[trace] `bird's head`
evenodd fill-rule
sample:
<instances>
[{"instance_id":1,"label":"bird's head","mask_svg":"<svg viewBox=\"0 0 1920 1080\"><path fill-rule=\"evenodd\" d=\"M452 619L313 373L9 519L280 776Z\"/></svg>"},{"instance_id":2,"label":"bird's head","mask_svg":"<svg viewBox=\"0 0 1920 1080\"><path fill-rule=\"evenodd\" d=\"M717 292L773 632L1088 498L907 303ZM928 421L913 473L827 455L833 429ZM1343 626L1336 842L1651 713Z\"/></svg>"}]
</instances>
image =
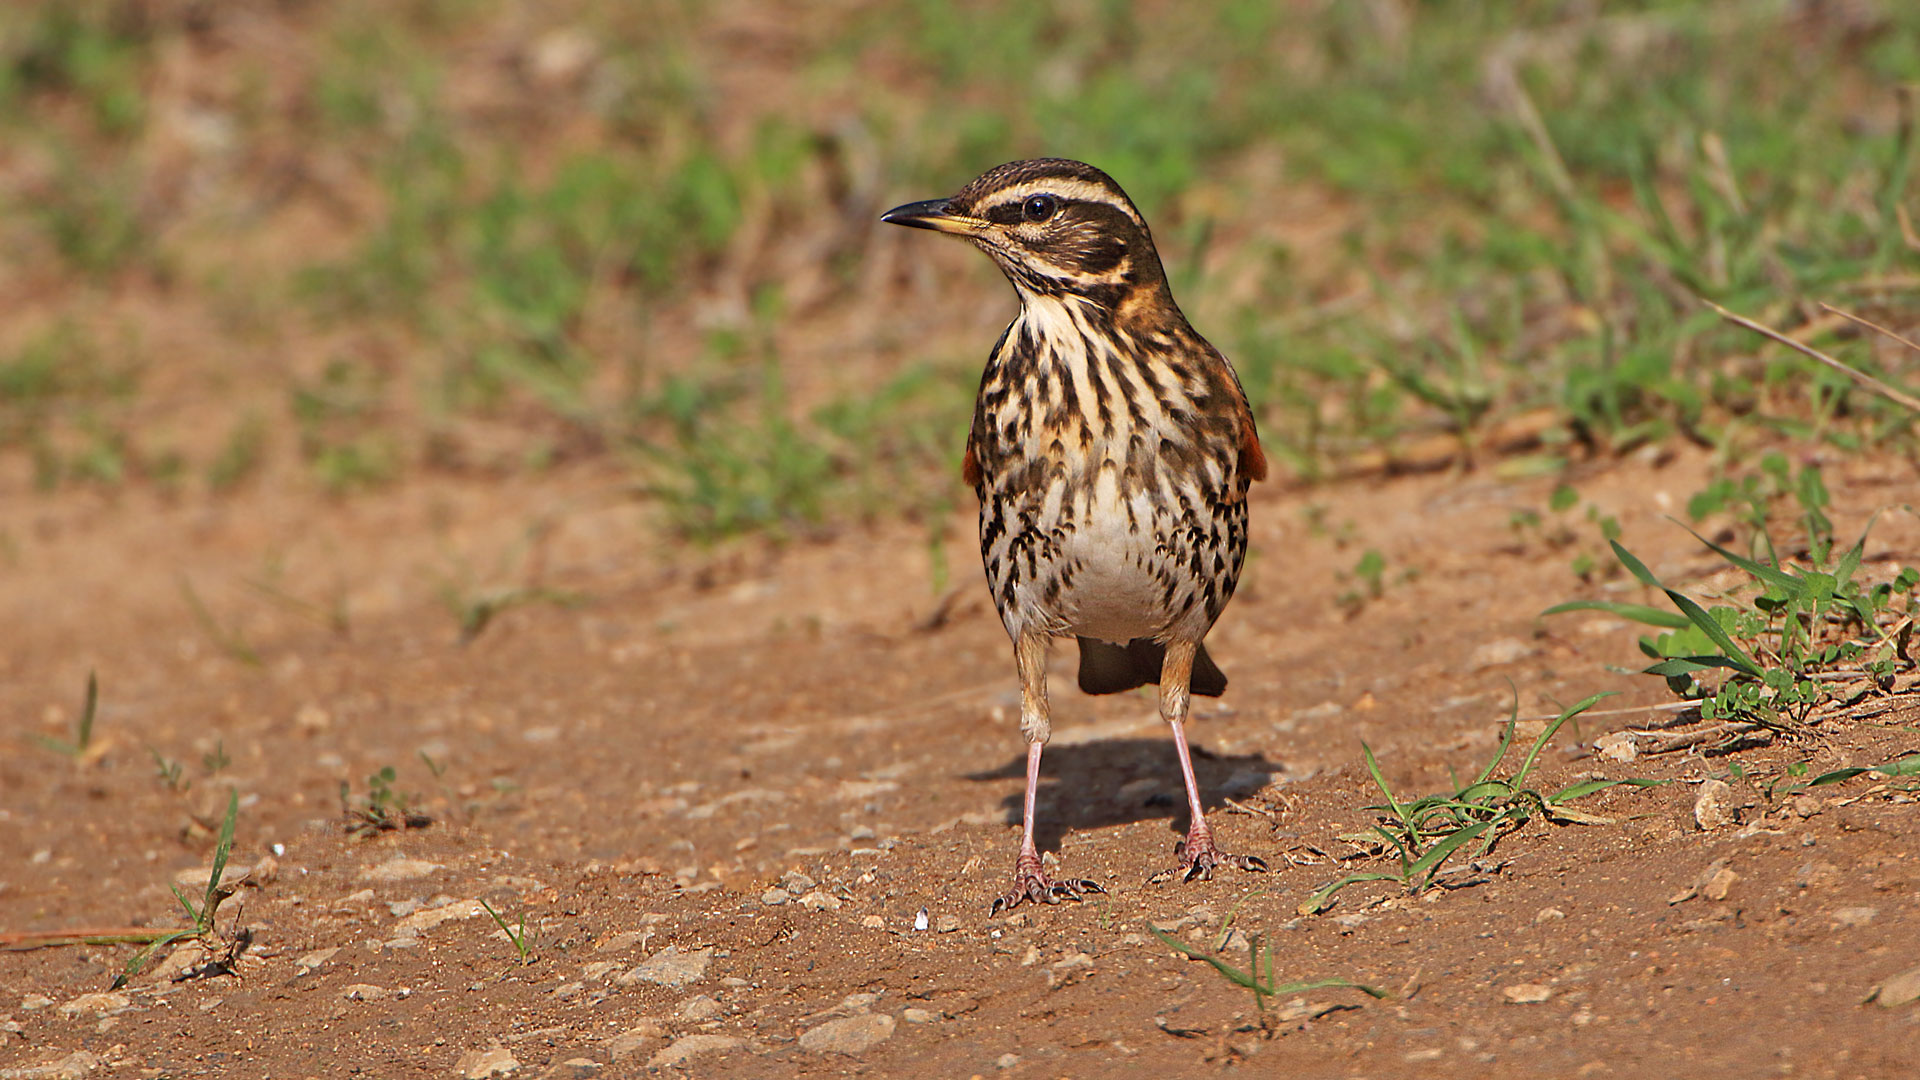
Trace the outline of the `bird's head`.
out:
<instances>
[{"instance_id":1,"label":"bird's head","mask_svg":"<svg viewBox=\"0 0 1920 1080\"><path fill-rule=\"evenodd\" d=\"M1034 159L1003 164L979 176L951 197L907 204L882 214L882 221L967 238L993 258L1023 297L1079 295L1115 308L1139 296L1159 298L1166 290L1164 273L1145 221L1119 185L1104 172L1085 163L1064 159Z\"/></svg>"}]
</instances>

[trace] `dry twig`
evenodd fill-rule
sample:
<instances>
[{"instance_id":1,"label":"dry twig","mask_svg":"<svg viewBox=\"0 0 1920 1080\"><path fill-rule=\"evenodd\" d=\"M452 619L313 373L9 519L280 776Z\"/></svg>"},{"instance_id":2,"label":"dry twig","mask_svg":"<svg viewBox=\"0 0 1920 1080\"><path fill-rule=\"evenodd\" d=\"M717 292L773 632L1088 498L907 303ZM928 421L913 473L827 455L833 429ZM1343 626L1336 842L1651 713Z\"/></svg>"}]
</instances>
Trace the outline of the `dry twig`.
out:
<instances>
[{"instance_id":1,"label":"dry twig","mask_svg":"<svg viewBox=\"0 0 1920 1080\"><path fill-rule=\"evenodd\" d=\"M1906 408L1920 413L1920 400L1819 350L1757 322L1732 312L1712 301L1703 299L1703 303L1727 320L1787 346L1849 376L1861 385Z\"/></svg>"}]
</instances>

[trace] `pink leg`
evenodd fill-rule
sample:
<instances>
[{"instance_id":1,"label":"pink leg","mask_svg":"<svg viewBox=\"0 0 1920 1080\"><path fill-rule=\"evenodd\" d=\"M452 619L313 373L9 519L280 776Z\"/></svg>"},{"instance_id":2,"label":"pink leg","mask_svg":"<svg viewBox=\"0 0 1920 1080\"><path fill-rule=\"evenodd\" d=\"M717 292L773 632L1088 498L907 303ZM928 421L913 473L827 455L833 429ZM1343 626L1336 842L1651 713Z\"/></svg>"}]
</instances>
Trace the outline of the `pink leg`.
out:
<instances>
[{"instance_id":1,"label":"pink leg","mask_svg":"<svg viewBox=\"0 0 1920 1080\"><path fill-rule=\"evenodd\" d=\"M1011 909L1028 900L1038 903L1057 904L1063 899L1080 899L1085 893L1105 893L1104 887L1089 879L1065 879L1055 882L1045 874L1034 839L1036 792L1043 744L1035 741L1029 748L1023 822L1023 834L1013 883L1008 892L995 900L990 911L992 916Z\"/></svg>"},{"instance_id":2,"label":"pink leg","mask_svg":"<svg viewBox=\"0 0 1920 1080\"><path fill-rule=\"evenodd\" d=\"M1045 636L1022 637L1016 644L1023 689L1023 729L1029 740L1023 811L1023 831L1012 888L993 902L990 915L996 915L1029 900L1039 903L1057 904L1063 899L1080 899L1084 893L1106 892L1100 885L1088 879L1065 879L1056 883L1046 876L1034 839L1039 769L1044 745L1050 730L1045 691Z\"/></svg>"},{"instance_id":3,"label":"pink leg","mask_svg":"<svg viewBox=\"0 0 1920 1080\"><path fill-rule=\"evenodd\" d=\"M1253 856L1224 854L1217 849L1211 829L1206 820L1184 727L1189 698L1188 689L1191 665L1197 646L1170 642L1162 675L1161 690L1163 718L1169 722L1175 742L1190 813L1190 827L1185 838L1175 847L1183 872L1183 880L1210 879L1214 866L1225 863L1250 871L1263 872L1269 868L1263 859Z\"/></svg>"}]
</instances>

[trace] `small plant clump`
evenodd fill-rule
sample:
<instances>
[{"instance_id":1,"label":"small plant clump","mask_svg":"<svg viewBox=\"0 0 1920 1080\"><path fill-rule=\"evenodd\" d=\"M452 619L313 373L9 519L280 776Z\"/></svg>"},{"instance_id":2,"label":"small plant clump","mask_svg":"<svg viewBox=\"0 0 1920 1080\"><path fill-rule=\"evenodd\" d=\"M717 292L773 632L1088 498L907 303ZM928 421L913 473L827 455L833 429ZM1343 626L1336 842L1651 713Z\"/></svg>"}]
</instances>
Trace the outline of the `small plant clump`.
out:
<instances>
[{"instance_id":1,"label":"small plant clump","mask_svg":"<svg viewBox=\"0 0 1920 1080\"><path fill-rule=\"evenodd\" d=\"M217 931L216 916L219 906L241 886L240 881L224 881L223 876L232 848L238 810L238 792L230 790L228 804L217 841L206 888L197 907L175 884L168 886L186 914L189 925L183 928L160 932L130 959L122 973L113 980L112 988L117 990L143 969L148 960L162 948L186 938L195 939L205 948L210 967L217 972L229 972L248 940L244 931L223 939Z\"/></svg>"},{"instance_id":2,"label":"small plant clump","mask_svg":"<svg viewBox=\"0 0 1920 1080\"><path fill-rule=\"evenodd\" d=\"M533 962L532 943L527 929L525 909L520 912L516 925L510 926L506 919L485 900L480 899L482 906L514 947L519 965L525 965Z\"/></svg>"},{"instance_id":3,"label":"small plant clump","mask_svg":"<svg viewBox=\"0 0 1920 1080\"><path fill-rule=\"evenodd\" d=\"M1640 649L1655 662L1644 673L1662 677L1677 696L1698 703L1699 719L1724 724L1733 739L1756 732L1806 734L1828 705L1856 706L1869 695L1891 691L1896 675L1917 666L1911 648L1916 613L1920 615L1920 570L1904 567L1891 580L1870 584L1858 579L1868 531L1850 547L1836 555L1819 477L1803 470L1799 484L1808 536L1805 554L1798 563L1779 556L1761 521L1755 537L1767 553L1764 560L1749 558L1694 533L1707 548L1751 579L1752 594L1729 589L1712 608L1663 583L1617 539L1608 541L1618 561L1643 585L1664 592L1677 611L1606 601L1575 601L1550 607L1546 614L1597 609L1664 630L1656 636L1640 638Z\"/></svg>"},{"instance_id":4,"label":"small plant clump","mask_svg":"<svg viewBox=\"0 0 1920 1080\"><path fill-rule=\"evenodd\" d=\"M1500 841L1537 816L1564 823L1609 824L1612 820L1578 810L1566 804L1616 786L1652 787L1665 781L1640 779L1586 779L1548 795L1527 785L1540 753L1562 726L1608 694L1595 694L1559 714L1535 739L1514 775L1503 779L1494 775L1509 750L1518 720L1517 708L1503 728L1495 754L1470 784L1457 785L1455 790L1405 802L1395 794L1381 772L1370 748L1362 744L1368 771L1386 801L1364 808L1377 816L1369 831L1341 837L1383 856L1391 855L1399 865L1388 870L1351 873L1317 890L1297 907L1301 915L1317 914L1331 906L1335 894L1349 885L1370 881L1394 881L1411 894L1421 893L1436 883L1444 863L1461 848L1478 841L1476 856L1484 856Z\"/></svg>"},{"instance_id":5,"label":"small plant clump","mask_svg":"<svg viewBox=\"0 0 1920 1080\"><path fill-rule=\"evenodd\" d=\"M95 673L89 672L83 707L75 726L75 735L71 741L55 739L44 735L33 735L36 742L47 750L78 761L85 761L93 745L93 730L98 704L98 685Z\"/></svg>"},{"instance_id":6,"label":"small plant clump","mask_svg":"<svg viewBox=\"0 0 1920 1080\"><path fill-rule=\"evenodd\" d=\"M1281 984L1275 967L1272 946L1263 934L1257 932L1244 934L1248 949L1247 967L1243 970L1226 961L1221 955L1226 948L1241 907L1265 890L1255 890L1236 903L1223 921L1208 950L1183 943L1150 922L1145 926L1153 936L1178 953L1206 963L1230 983L1252 991L1264 1029L1269 1021L1268 999L1325 988L1349 988L1358 990L1377 1000L1387 997L1386 991L1337 977Z\"/></svg>"},{"instance_id":7,"label":"small plant clump","mask_svg":"<svg viewBox=\"0 0 1920 1080\"><path fill-rule=\"evenodd\" d=\"M356 835L371 835L379 832L423 828L433 824L431 816L414 808L411 799L393 786L398 774L390 764L367 777L367 794L353 795L349 783L343 780L340 784L340 799L347 832Z\"/></svg>"}]
</instances>

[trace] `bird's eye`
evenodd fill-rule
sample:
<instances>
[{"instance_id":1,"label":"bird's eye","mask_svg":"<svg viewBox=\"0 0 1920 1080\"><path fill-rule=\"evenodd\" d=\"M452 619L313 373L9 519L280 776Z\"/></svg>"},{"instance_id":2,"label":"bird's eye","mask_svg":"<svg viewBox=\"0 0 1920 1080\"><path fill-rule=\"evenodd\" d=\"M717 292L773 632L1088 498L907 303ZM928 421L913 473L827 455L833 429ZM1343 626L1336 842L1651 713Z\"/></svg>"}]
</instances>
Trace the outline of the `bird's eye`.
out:
<instances>
[{"instance_id":1,"label":"bird's eye","mask_svg":"<svg viewBox=\"0 0 1920 1080\"><path fill-rule=\"evenodd\" d=\"M1047 221L1057 210L1057 201L1054 196L1041 194L1029 197L1023 204L1022 212L1027 221L1037 223Z\"/></svg>"}]
</instances>

